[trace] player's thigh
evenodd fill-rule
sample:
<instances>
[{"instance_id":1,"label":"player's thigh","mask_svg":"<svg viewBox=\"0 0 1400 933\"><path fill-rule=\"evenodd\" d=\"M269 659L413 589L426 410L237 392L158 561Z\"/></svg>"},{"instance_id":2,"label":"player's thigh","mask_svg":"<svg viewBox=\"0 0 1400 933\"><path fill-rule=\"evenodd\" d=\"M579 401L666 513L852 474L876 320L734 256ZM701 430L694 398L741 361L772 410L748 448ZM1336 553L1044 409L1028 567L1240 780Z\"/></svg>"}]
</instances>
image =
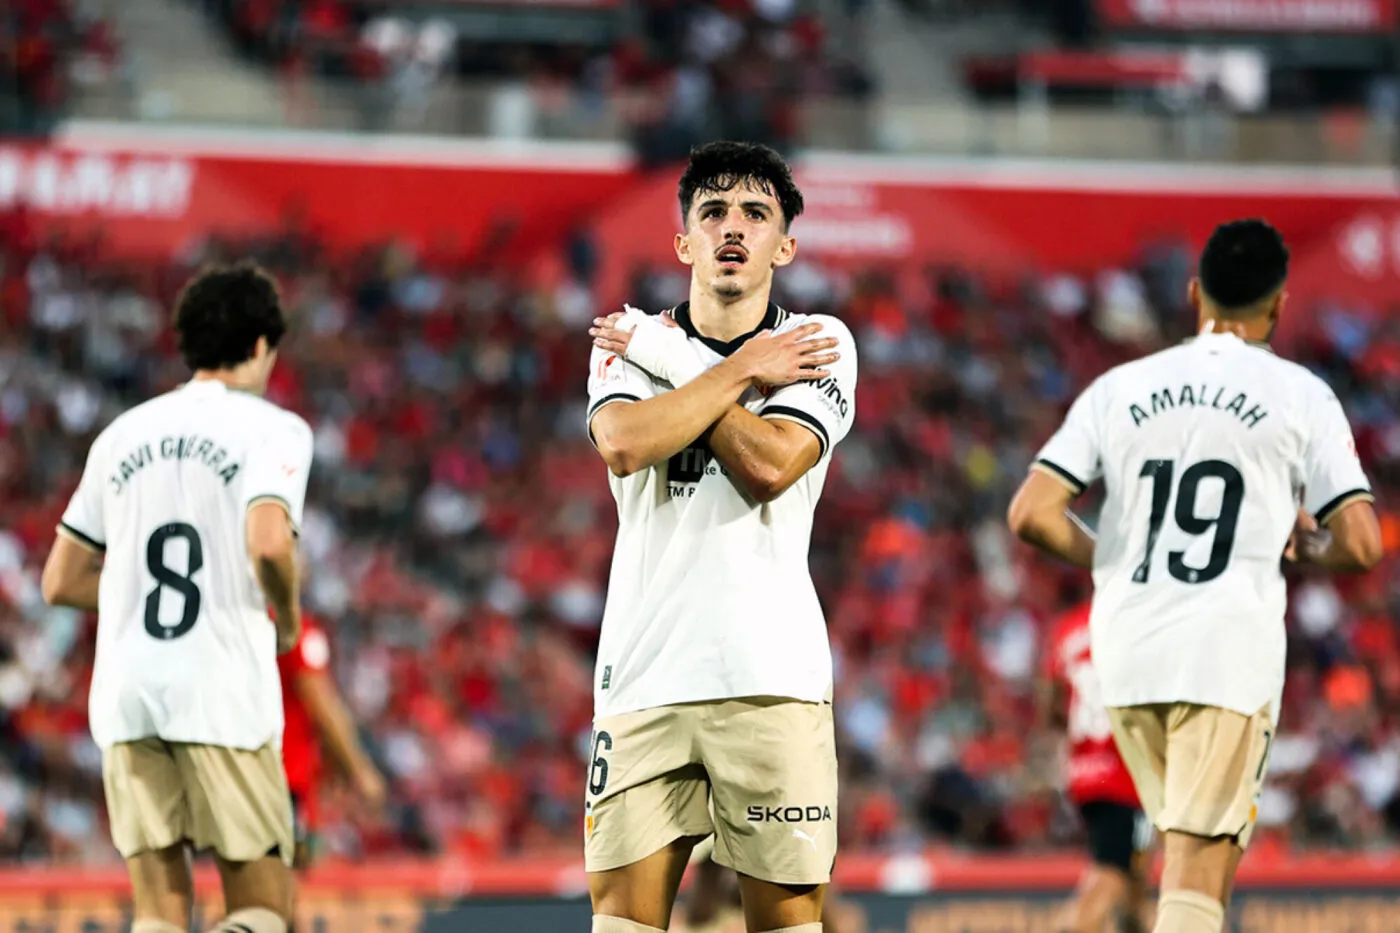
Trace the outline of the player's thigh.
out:
<instances>
[{"instance_id":1,"label":"player's thigh","mask_svg":"<svg viewBox=\"0 0 1400 933\"><path fill-rule=\"evenodd\" d=\"M103 750L103 782L113 843L124 858L130 859L145 852L164 850L182 843L190 834L189 813L182 776L171 747L158 738L149 738L130 742L118 743Z\"/></svg>"},{"instance_id":2,"label":"player's thigh","mask_svg":"<svg viewBox=\"0 0 1400 933\"><path fill-rule=\"evenodd\" d=\"M592 909L595 915L617 917L662 930L668 929L678 890L694 846L703 837L687 836L671 840L646 856L621 867L588 872Z\"/></svg>"},{"instance_id":3,"label":"player's thigh","mask_svg":"<svg viewBox=\"0 0 1400 933\"><path fill-rule=\"evenodd\" d=\"M588 872L611 872L642 861L678 839L706 836L713 830L708 807L709 780L693 752L698 711L695 704L682 704L599 718L595 725L587 766L585 802L585 867Z\"/></svg>"},{"instance_id":4,"label":"player's thigh","mask_svg":"<svg viewBox=\"0 0 1400 933\"><path fill-rule=\"evenodd\" d=\"M219 863L228 911L261 906L287 916L291 895L291 868L295 847L290 797L278 751L269 744L255 750L191 744L174 746L190 805L191 837L197 849L213 849Z\"/></svg>"},{"instance_id":5,"label":"player's thigh","mask_svg":"<svg viewBox=\"0 0 1400 933\"><path fill-rule=\"evenodd\" d=\"M1192 704L1175 704L1167 716L1167 756L1170 763L1165 780L1163 808L1156 821L1162 831L1173 830L1202 838L1231 837L1242 849L1248 845L1257 813L1257 801L1267 769L1268 752L1272 742L1273 726L1267 707L1250 716L1222 708Z\"/></svg>"},{"instance_id":6,"label":"player's thigh","mask_svg":"<svg viewBox=\"0 0 1400 933\"><path fill-rule=\"evenodd\" d=\"M160 920L182 929L187 928L193 903L193 883L186 844L182 841L166 848L144 851L126 859L132 886L133 920Z\"/></svg>"},{"instance_id":7,"label":"player's thigh","mask_svg":"<svg viewBox=\"0 0 1400 933\"><path fill-rule=\"evenodd\" d=\"M1125 707L1109 707L1108 712L1115 744L1136 788L1143 809L1152 821L1156 821L1164 805L1165 794L1167 739L1166 716L1171 708L1163 703Z\"/></svg>"},{"instance_id":8,"label":"player's thigh","mask_svg":"<svg viewBox=\"0 0 1400 933\"><path fill-rule=\"evenodd\" d=\"M710 778L716 834L715 860L739 872L745 890L747 914L750 894L789 913L801 902L811 914L805 922L817 922L822 898L815 887L828 883L837 847L837 774L831 705L770 698L748 698L711 704L700 739L701 753Z\"/></svg>"}]
</instances>

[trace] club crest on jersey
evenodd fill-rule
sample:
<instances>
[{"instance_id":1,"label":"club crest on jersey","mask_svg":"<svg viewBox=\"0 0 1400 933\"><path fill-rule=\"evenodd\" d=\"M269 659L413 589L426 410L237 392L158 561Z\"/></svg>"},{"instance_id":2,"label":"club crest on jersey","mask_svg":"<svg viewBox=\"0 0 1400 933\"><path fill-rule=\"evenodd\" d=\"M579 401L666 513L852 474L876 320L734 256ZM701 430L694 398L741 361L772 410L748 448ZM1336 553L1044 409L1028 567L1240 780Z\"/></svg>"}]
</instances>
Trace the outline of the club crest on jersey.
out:
<instances>
[{"instance_id":1,"label":"club crest on jersey","mask_svg":"<svg viewBox=\"0 0 1400 933\"><path fill-rule=\"evenodd\" d=\"M618 354L610 354L599 362L595 373L596 377L599 381L606 381L609 376L609 370L619 359ZM622 372L619 368L618 373Z\"/></svg>"}]
</instances>

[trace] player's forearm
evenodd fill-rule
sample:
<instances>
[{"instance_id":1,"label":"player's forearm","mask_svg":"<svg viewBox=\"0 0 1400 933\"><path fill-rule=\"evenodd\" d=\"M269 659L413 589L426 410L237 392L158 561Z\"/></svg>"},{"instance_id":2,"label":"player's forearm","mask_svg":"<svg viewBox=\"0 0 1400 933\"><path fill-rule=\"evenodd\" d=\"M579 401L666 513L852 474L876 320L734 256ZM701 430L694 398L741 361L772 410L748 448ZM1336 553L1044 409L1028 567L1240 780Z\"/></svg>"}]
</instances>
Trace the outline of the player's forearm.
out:
<instances>
[{"instance_id":1,"label":"player's forearm","mask_svg":"<svg viewBox=\"0 0 1400 933\"><path fill-rule=\"evenodd\" d=\"M615 475L626 476L668 459L686 448L717 421L751 384L751 376L732 360L714 367L682 387L653 398L628 404L610 405L593 418L592 429L599 450Z\"/></svg>"},{"instance_id":2,"label":"player's forearm","mask_svg":"<svg viewBox=\"0 0 1400 933\"><path fill-rule=\"evenodd\" d=\"M1383 536L1373 507L1369 501L1356 501L1343 507L1332 515L1324 529L1298 532L1296 536L1299 555L1304 561L1334 572L1359 573L1369 571L1381 561L1384 555Z\"/></svg>"},{"instance_id":3,"label":"player's forearm","mask_svg":"<svg viewBox=\"0 0 1400 933\"><path fill-rule=\"evenodd\" d=\"M1303 555L1306 562L1332 572L1347 573L1364 573L1374 568L1382 556L1380 548L1371 546L1367 543L1346 541L1331 533L1323 531L1315 533L1315 537L1303 546Z\"/></svg>"},{"instance_id":4,"label":"player's forearm","mask_svg":"<svg viewBox=\"0 0 1400 933\"><path fill-rule=\"evenodd\" d=\"M299 586L294 550L277 553L254 556L255 576L272 611L279 635L279 642L285 649L295 642L300 633Z\"/></svg>"},{"instance_id":5,"label":"player's forearm","mask_svg":"<svg viewBox=\"0 0 1400 933\"><path fill-rule=\"evenodd\" d=\"M1069 509L1057 512L1044 511L1025 516L1018 521L1013 521L1012 528L1020 539L1061 560L1078 567L1092 569L1096 542L1092 533Z\"/></svg>"},{"instance_id":6,"label":"player's forearm","mask_svg":"<svg viewBox=\"0 0 1400 933\"><path fill-rule=\"evenodd\" d=\"M769 502L785 491L813 465L808 447L794 442L794 438L785 424L767 420L734 403L715 424L709 435L709 447L732 478L756 501ZM803 427L794 430L807 432Z\"/></svg>"},{"instance_id":7,"label":"player's forearm","mask_svg":"<svg viewBox=\"0 0 1400 933\"><path fill-rule=\"evenodd\" d=\"M351 715L327 678L324 682L318 678L327 676L321 673L316 680L309 680L300 687L302 698L316 726L318 733L336 761L347 774L355 775L374 768L368 755L359 741L358 734Z\"/></svg>"}]
</instances>

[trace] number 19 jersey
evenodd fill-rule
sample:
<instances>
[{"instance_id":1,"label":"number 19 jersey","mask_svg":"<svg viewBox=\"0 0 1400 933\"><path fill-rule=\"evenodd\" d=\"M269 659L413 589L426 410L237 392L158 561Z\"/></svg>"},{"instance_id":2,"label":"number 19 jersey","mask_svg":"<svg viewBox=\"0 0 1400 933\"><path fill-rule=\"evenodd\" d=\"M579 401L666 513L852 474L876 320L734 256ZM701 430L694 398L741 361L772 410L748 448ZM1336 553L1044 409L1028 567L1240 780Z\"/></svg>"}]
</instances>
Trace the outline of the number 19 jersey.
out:
<instances>
[{"instance_id":1,"label":"number 19 jersey","mask_svg":"<svg viewBox=\"0 0 1400 933\"><path fill-rule=\"evenodd\" d=\"M119 415L94 441L79 485L61 521L58 532L105 556L99 591L97 651L88 707L93 738L101 748L146 737L251 750L280 739L283 723L275 633L247 551L245 519L248 508L265 501L280 503L299 527L312 455L312 434L305 420L266 401L211 380L196 380Z\"/></svg>"},{"instance_id":2,"label":"number 19 jersey","mask_svg":"<svg viewBox=\"0 0 1400 933\"><path fill-rule=\"evenodd\" d=\"M1113 369L1094 382L1074 403L1063 425L1041 452L1035 465L1079 491L1102 476L1106 491L1094 560L1095 591L1091 619L1092 651L1106 705L1114 707L1163 702L1193 702L1253 715L1268 704L1275 720L1284 682L1286 589L1280 561L1301 505L1323 524L1345 504L1371 495L1342 407L1328 385L1304 368L1229 334L1205 334L1178 346Z\"/></svg>"}]
</instances>

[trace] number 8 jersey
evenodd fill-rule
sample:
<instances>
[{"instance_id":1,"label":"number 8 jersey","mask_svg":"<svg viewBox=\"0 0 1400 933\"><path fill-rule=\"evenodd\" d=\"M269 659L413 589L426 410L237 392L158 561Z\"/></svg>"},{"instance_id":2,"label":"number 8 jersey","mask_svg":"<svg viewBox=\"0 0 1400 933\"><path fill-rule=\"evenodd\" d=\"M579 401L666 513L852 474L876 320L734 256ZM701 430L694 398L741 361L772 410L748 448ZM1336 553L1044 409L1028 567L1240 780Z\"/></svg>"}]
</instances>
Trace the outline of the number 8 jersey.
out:
<instances>
[{"instance_id":1,"label":"number 8 jersey","mask_svg":"<svg viewBox=\"0 0 1400 933\"><path fill-rule=\"evenodd\" d=\"M89 699L89 720L98 746L157 736L166 740L254 750L280 738L283 724L275 632L247 552L245 518L248 508L265 500L281 503L299 528L312 455L312 431L303 419L261 398L201 379L139 405L115 419L93 442L81 480L57 531L106 556L100 583L96 658Z\"/></svg>"},{"instance_id":2,"label":"number 8 jersey","mask_svg":"<svg viewBox=\"0 0 1400 933\"><path fill-rule=\"evenodd\" d=\"M1101 376L1075 401L1062 427L1041 451L1035 465L1079 492L1101 476L1107 492L1097 529L1091 623L1092 651L1106 705L1116 707L1162 702L1190 702L1231 709L1249 717L1268 704L1276 721L1284 683L1286 589L1280 562L1301 505L1323 524L1343 505L1371 495L1342 407L1327 384L1301 366L1278 358L1268 349L1225 334L1204 334L1183 344L1118 367Z\"/></svg>"}]
</instances>

